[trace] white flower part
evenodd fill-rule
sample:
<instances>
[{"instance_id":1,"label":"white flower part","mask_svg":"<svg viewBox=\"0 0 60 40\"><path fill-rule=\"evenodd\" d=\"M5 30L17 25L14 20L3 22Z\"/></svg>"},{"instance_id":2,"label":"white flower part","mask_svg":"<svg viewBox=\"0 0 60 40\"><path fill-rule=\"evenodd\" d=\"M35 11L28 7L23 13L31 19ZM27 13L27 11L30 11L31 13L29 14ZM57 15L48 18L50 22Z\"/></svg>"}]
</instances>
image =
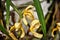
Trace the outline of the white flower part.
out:
<instances>
[{"instance_id":1,"label":"white flower part","mask_svg":"<svg viewBox=\"0 0 60 40\"><path fill-rule=\"evenodd\" d=\"M57 22L57 27L60 32L60 21L58 24Z\"/></svg>"},{"instance_id":2,"label":"white flower part","mask_svg":"<svg viewBox=\"0 0 60 40\"><path fill-rule=\"evenodd\" d=\"M22 31L21 36L22 39L25 35L25 32L23 28L21 23L15 23L15 26L14 24L16 31L21 30Z\"/></svg>"},{"instance_id":3,"label":"white flower part","mask_svg":"<svg viewBox=\"0 0 60 40\"><path fill-rule=\"evenodd\" d=\"M56 29L58 28L54 28L52 31L52 35L51 33L52 37L54 37L54 31L58 30Z\"/></svg>"},{"instance_id":4,"label":"white flower part","mask_svg":"<svg viewBox=\"0 0 60 40\"><path fill-rule=\"evenodd\" d=\"M29 11L24 12L23 16L26 18L26 16L29 20L33 20L34 19L33 12L32 10L27 10Z\"/></svg>"},{"instance_id":5,"label":"white flower part","mask_svg":"<svg viewBox=\"0 0 60 40\"><path fill-rule=\"evenodd\" d=\"M13 40L18 40L14 35L14 34L10 32L9 34Z\"/></svg>"},{"instance_id":6,"label":"white flower part","mask_svg":"<svg viewBox=\"0 0 60 40\"><path fill-rule=\"evenodd\" d=\"M35 6L30 5L24 10L28 10L29 8L33 8Z\"/></svg>"},{"instance_id":7,"label":"white flower part","mask_svg":"<svg viewBox=\"0 0 60 40\"><path fill-rule=\"evenodd\" d=\"M22 32L21 37L22 39L25 35L25 33L23 28L21 27Z\"/></svg>"},{"instance_id":8,"label":"white flower part","mask_svg":"<svg viewBox=\"0 0 60 40\"><path fill-rule=\"evenodd\" d=\"M57 26L60 26L60 23L57 23Z\"/></svg>"},{"instance_id":9,"label":"white flower part","mask_svg":"<svg viewBox=\"0 0 60 40\"><path fill-rule=\"evenodd\" d=\"M40 27L38 26L39 27L35 27L35 24L39 23L39 20L33 20L31 23L30 29L32 29ZM34 27L35 28L33 28L33 27Z\"/></svg>"},{"instance_id":10,"label":"white flower part","mask_svg":"<svg viewBox=\"0 0 60 40\"><path fill-rule=\"evenodd\" d=\"M34 32L34 34L33 35L38 38L42 38L43 36L43 34L41 34Z\"/></svg>"},{"instance_id":11,"label":"white flower part","mask_svg":"<svg viewBox=\"0 0 60 40\"><path fill-rule=\"evenodd\" d=\"M16 31L18 31L21 25L20 23L15 23L15 26L14 24Z\"/></svg>"},{"instance_id":12,"label":"white flower part","mask_svg":"<svg viewBox=\"0 0 60 40\"><path fill-rule=\"evenodd\" d=\"M31 23L30 28L30 32L32 32L34 36L38 38L42 38L43 36L43 34L40 34L35 31L36 30L40 27L40 25L39 20L33 20Z\"/></svg>"},{"instance_id":13,"label":"white flower part","mask_svg":"<svg viewBox=\"0 0 60 40\"><path fill-rule=\"evenodd\" d=\"M28 19L31 20L31 22L34 18L35 17L31 14L33 14L33 9L32 11L33 6L31 5L30 5L24 10L23 10L22 14L23 12L23 19L22 19L25 25L29 24L28 23L27 20ZM31 9L30 10L30 8L31 8ZM27 19L26 19L26 18L27 18Z\"/></svg>"},{"instance_id":14,"label":"white flower part","mask_svg":"<svg viewBox=\"0 0 60 40\"><path fill-rule=\"evenodd\" d=\"M22 20L25 25L29 24L28 23L26 19L25 20L25 16Z\"/></svg>"}]
</instances>

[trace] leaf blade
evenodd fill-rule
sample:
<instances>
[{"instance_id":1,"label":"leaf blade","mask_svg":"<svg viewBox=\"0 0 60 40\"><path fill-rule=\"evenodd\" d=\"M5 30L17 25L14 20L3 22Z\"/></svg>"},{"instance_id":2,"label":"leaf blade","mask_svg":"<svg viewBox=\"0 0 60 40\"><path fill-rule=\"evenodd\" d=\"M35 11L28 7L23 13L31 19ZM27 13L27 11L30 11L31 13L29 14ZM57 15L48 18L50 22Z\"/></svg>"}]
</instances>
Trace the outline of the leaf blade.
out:
<instances>
[{"instance_id":1,"label":"leaf blade","mask_svg":"<svg viewBox=\"0 0 60 40\"><path fill-rule=\"evenodd\" d=\"M43 30L44 37L46 37L46 25L43 13L41 5L39 1L40 0L33 0L34 2L34 3L37 13L39 20L42 25L41 26L42 32Z\"/></svg>"},{"instance_id":2,"label":"leaf blade","mask_svg":"<svg viewBox=\"0 0 60 40\"><path fill-rule=\"evenodd\" d=\"M0 30L5 34L9 36L9 34L4 27L0 24Z\"/></svg>"},{"instance_id":3,"label":"leaf blade","mask_svg":"<svg viewBox=\"0 0 60 40\"><path fill-rule=\"evenodd\" d=\"M10 12L10 0L6 0L6 24L8 25L9 24Z\"/></svg>"}]
</instances>

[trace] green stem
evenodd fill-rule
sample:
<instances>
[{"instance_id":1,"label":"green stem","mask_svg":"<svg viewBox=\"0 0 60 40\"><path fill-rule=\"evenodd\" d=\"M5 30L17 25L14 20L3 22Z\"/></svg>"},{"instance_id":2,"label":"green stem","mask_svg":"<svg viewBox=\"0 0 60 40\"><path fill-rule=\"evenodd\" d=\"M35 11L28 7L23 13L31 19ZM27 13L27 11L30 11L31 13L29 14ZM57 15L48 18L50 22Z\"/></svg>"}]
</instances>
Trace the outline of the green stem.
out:
<instances>
[{"instance_id":1,"label":"green stem","mask_svg":"<svg viewBox=\"0 0 60 40\"><path fill-rule=\"evenodd\" d=\"M58 6L55 2L55 11L53 15L52 22L48 33L52 31L51 30L54 26L55 22L54 18L55 20L55 16L58 10Z\"/></svg>"},{"instance_id":2,"label":"green stem","mask_svg":"<svg viewBox=\"0 0 60 40\"><path fill-rule=\"evenodd\" d=\"M11 2L11 5L16 12L17 12L20 17L21 18L22 18L22 14L21 11L19 11L15 5Z\"/></svg>"},{"instance_id":3,"label":"green stem","mask_svg":"<svg viewBox=\"0 0 60 40\"><path fill-rule=\"evenodd\" d=\"M40 0L33 0L34 2L34 3L37 13L40 23L42 24L41 27L42 30L44 35L44 38L46 38L46 25L43 13L41 5L42 4L38 1Z\"/></svg>"},{"instance_id":4,"label":"green stem","mask_svg":"<svg viewBox=\"0 0 60 40\"><path fill-rule=\"evenodd\" d=\"M52 2L50 10L48 12L48 16L47 14L45 21L47 25L47 23L48 21L52 12L52 10L54 6L54 4L56 3Z\"/></svg>"}]
</instances>

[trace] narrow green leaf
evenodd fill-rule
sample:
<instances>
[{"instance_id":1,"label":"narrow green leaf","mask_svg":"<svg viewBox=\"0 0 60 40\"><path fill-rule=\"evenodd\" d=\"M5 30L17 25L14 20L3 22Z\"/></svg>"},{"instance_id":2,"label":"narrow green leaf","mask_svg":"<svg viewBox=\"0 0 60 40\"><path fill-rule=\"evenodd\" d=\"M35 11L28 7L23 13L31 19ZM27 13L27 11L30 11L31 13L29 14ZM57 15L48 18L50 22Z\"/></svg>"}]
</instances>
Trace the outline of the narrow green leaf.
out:
<instances>
[{"instance_id":1,"label":"narrow green leaf","mask_svg":"<svg viewBox=\"0 0 60 40\"><path fill-rule=\"evenodd\" d=\"M4 27L0 24L0 30L5 34L9 36L9 34Z\"/></svg>"},{"instance_id":2,"label":"narrow green leaf","mask_svg":"<svg viewBox=\"0 0 60 40\"><path fill-rule=\"evenodd\" d=\"M6 0L6 20L7 26L9 24L10 12L10 1L12 0Z\"/></svg>"},{"instance_id":3,"label":"narrow green leaf","mask_svg":"<svg viewBox=\"0 0 60 40\"><path fill-rule=\"evenodd\" d=\"M20 17L21 19L22 17L21 9L20 12L15 5L11 2L11 5L16 12L17 12Z\"/></svg>"},{"instance_id":4,"label":"narrow green leaf","mask_svg":"<svg viewBox=\"0 0 60 40\"><path fill-rule=\"evenodd\" d=\"M42 4L38 1L40 0L33 0L37 13L39 20L41 24L41 28L43 32L45 39L46 37L46 26L44 17L41 5Z\"/></svg>"},{"instance_id":5,"label":"narrow green leaf","mask_svg":"<svg viewBox=\"0 0 60 40\"><path fill-rule=\"evenodd\" d=\"M0 30L5 34L12 40L12 39L9 35L8 31L0 24Z\"/></svg>"}]
</instances>

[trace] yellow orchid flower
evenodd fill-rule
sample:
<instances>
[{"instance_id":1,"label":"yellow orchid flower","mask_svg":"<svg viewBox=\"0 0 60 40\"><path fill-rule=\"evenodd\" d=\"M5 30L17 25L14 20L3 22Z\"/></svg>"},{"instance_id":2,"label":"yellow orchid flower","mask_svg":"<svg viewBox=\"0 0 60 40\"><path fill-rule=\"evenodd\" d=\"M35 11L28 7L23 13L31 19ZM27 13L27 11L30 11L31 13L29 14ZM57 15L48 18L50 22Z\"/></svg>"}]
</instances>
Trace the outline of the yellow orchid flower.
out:
<instances>
[{"instance_id":1,"label":"yellow orchid flower","mask_svg":"<svg viewBox=\"0 0 60 40\"><path fill-rule=\"evenodd\" d=\"M54 37L54 32L58 30L59 29L55 28L52 30L52 37Z\"/></svg>"},{"instance_id":2,"label":"yellow orchid flower","mask_svg":"<svg viewBox=\"0 0 60 40\"><path fill-rule=\"evenodd\" d=\"M31 23L30 28L30 32L32 32L34 36L38 38L42 38L43 36L43 34L40 34L35 31L36 30L40 27L41 23L40 25L39 20L33 20Z\"/></svg>"},{"instance_id":3,"label":"yellow orchid flower","mask_svg":"<svg viewBox=\"0 0 60 40\"><path fill-rule=\"evenodd\" d=\"M33 9L32 11L33 6L31 5L30 5L22 12L23 14L23 21L25 25L28 25L28 21L27 23L26 17L30 20L34 20L34 16L32 15L33 13ZM31 9L30 10L30 8L31 8Z\"/></svg>"},{"instance_id":4,"label":"yellow orchid flower","mask_svg":"<svg viewBox=\"0 0 60 40\"><path fill-rule=\"evenodd\" d=\"M54 32L58 30L59 32L60 30L60 23L57 23L56 29L55 27L52 31L52 37L54 37Z\"/></svg>"},{"instance_id":5,"label":"yellow orchid flower","mask_svg":"<svg viewBox=\"0 0 60 40\"><path fill-rule=\"evenodd\" d=\"M21 23L15 23L15 25L10 28L10 31L14 31L15 30L16 31L21 30L22 32L20 37L23 38L25 36L25 32L23 28ZM12 36L13 36L13 35L12 34Z\"/></svg>"}]
</instances>

